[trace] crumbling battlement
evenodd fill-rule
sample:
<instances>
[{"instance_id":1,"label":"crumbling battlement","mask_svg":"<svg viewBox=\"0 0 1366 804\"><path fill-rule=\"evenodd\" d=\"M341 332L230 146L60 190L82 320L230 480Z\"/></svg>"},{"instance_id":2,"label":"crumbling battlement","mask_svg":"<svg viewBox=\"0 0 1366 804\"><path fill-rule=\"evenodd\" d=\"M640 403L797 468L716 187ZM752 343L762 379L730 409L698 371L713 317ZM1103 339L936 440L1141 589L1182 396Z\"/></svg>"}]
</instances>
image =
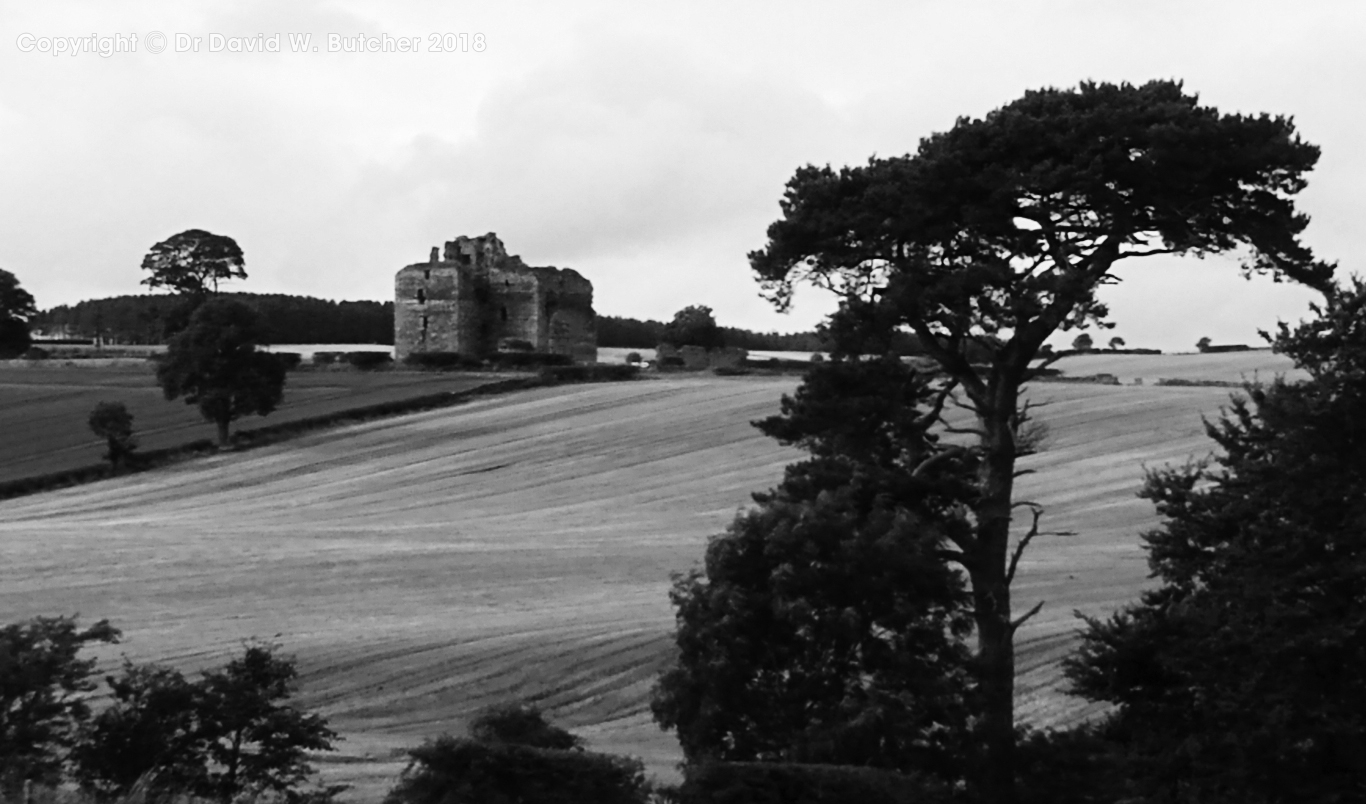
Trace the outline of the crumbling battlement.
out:
<instances>
[{"instance_id":1,"label":"crumbling battlement","mask_svg":"<svg viewBox=\"0 0 1366 804\"><path fill-rule=\"evenodd\" d=\"M508 255L504 246L493 232L480 237L458 237L440 249L434 246L427 262L405 266L395 277L395 354L398 361L415 352L454 352L483 358L504 350L525 350L569 355L579 362L596 361L595 313L592 308L592 283L571 269L528 266L517 255Z\"/></svg>"}]
</instances>

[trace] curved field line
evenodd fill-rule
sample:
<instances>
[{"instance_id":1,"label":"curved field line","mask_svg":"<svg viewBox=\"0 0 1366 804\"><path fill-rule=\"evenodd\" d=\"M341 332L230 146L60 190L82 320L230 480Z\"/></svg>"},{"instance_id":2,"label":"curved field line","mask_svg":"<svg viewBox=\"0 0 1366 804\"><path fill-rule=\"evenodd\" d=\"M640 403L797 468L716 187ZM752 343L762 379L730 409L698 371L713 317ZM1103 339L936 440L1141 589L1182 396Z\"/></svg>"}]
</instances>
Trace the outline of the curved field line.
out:
<instances>
[{"instance_id":1,"label":"curved field line","mask_svg":"<svg viewBox=\"0 0 1366 804\"><path fill-rule=\"evenodd\" d=\"M748 422L772 414L796 378L680 378L553 388L477 400L468 405L353 425L238 454L222 454L145 474L12 500L0 505L0 608L7 622L34 615L80 612L86 620L107 616L125 631L125 642L105 655L168 661L190 670L222 662L247 636L274 638L300 657L305 703L319 707L347 737L340 756L325 763L329 777L382 788L402 766L401 749L444 731L459 731L472 710L513 697L535 700L604 749L638 754L663 773L679 758L676 742L653 727L646 710L649 688L670 655L669 575L699 562L707 536L720 532L753 492L772 486L797 453L761 436ZM1063 694L1057 665L1074 640L1076 610L1100 615L1134 598L1148 581L1138 535L1156 522L1150 504L1136 497L1144 463L1153 466L1209 451L1199 418L1228 400L1228 388L1040 384L1030 390L1052 432L1044 451L1027 459L1019 495L1045 504L1048 529L1078 531L1078 536L1041 538L1023 560L1014 591L1017 609L1045 599L1044 611L1020 630L1019 701L1022 719L1040 725L1066 725L1097 710Z\"/></svg>"}]
</instances>

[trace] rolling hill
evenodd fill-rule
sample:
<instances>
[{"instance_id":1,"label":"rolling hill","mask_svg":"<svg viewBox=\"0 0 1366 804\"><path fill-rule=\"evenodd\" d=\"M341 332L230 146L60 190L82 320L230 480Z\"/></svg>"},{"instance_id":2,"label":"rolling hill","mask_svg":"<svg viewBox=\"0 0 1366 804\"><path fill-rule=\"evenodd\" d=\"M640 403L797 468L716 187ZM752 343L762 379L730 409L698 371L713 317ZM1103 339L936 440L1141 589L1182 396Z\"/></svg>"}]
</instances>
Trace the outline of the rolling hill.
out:
<instances>
[{"instance_id":1,"label":"rolling hill","mask_svg":"<svg viewBox=\"0 0 1366 804\"><path fill-rule=\"evenodd\" d=\"M699 562L707 536L721 531L752 491L770 487L797 453L760 436L747 422L776 412L779 397L798 382L791 377L692 377L541 389L434 411L343 427L243 453L226 453L162 470L4 502L0 507L0 608L8 622L35 615L79 612L86 620L107 617L125 631L124 643L108 652L193 669L220 663L251 635L275 639L301 660L305 703L320 708L347 738L325 772L370 794L383 790L402 765L402 748L444 731L455 731L480 706L515 698L533 699L600 749L640 755L659 773L680 759L676 743L651 724L646 707L649 688L670 651L669 575ZM1071 612L1103 613L1134 598L1147 579L1139 533L1156 522L1150 504L1135 497L1144 467L1208 453L1199 415L1217 412L1229 388L1053 384L1030 390L1051 433L1019 492L1047 506L1046 527L1079 535L1040 539L1022 564L1015 595L1020 610L1044 599L1044 611L1020 631L1019 696L1021 718L1037 725L1065 725L1093 713L1085 703L1062 695L1057 663L1069 648L1077 623ZM1168 356L1152 376L1178 376L1183 356ZM1216 362L1202 371L1231 373L1245 368ZM1265 373L1281 358L1261 352Z\"/></svg>"}]
</instances>

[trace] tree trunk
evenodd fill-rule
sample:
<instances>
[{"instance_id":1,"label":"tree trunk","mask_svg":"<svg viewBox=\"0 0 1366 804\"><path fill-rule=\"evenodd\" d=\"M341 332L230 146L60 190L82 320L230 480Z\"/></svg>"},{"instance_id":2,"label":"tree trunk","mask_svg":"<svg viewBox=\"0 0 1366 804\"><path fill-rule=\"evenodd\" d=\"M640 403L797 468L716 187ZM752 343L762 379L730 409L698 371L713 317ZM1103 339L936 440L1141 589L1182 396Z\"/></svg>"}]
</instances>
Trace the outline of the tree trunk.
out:
<instances>
[{"instance_id":1,"label":"tree trunk","mask_svg":"<svg viewBox=\"0 0 1366 804\"><path fill-rule=\"evenodd\" d=\"M979 411L979 424L983 431L982 446L984 453L979 476L981 495L977 508L977 543L968 568L973 591L978 643L977 667L982 707L981 737L986 751L978 782L985 801L995 804L1012 804L1015 800L1014 656L1011 597L1007 571L1015 461L1014 433L1012 425L1018 388L1002 382L991 390L993 399Z\"/></svg>"},{"instance_id":2,"label":"tree trunk","mask_svg":"<svg viewBox=\"0 0 1366 804\"><path fill-rule=\"evenodd\" d=\"M229 431L230 419L226 417L222 417L216 420L218 440L219 447L225 447L229 446Z\"/></svg>"}]
</instances>

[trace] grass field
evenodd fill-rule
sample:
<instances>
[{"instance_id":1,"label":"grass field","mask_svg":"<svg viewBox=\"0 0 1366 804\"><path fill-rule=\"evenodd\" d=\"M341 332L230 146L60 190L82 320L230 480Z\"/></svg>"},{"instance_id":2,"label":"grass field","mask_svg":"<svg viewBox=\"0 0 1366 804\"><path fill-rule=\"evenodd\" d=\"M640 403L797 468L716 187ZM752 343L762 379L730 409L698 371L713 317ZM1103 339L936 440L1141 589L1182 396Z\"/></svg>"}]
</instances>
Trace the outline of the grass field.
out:
<instances>
[{"instance_id":1,"label":"grass field","mask_svg":"<svg viewBox=\"0 0 1366 804\"><path fill-rule=\"evenodd\" d=\"M645 709L649 688L669 654L672 611L667 599L668 575L698 562L707 536L722 530L751 492L771 486L796 454L759 435L747 422L772 413L796 378L700 377L540 389L451 408L344 427L241 453L221 454L152 472L0 503L0 609L6 621L59 612L111 618L127 635L118 651L138 660L166 660L188 669L221 663L246 636L273 637L301 659L305 703L319 707L346 736L340 756L324 763L328 778L356 783L358 797L375 799L402 766L402 749L443 731L459 731L467 714L488 703L533 698L599 749L635 754L663 774L680 756L674 741L654 728ZM1019 702L1022 718L1037 725L1066 725L1093 711L1062 693L1057 663L1070 647L1077 624L1072 611L1101 614L1134 598L1147 578L1138 533L1156 523L1150 504L1135 497L1143 468L1209 452L1199 419L1228 401L1228 388L1040 384L1031 390L1052 433L1045 451L1026 460L1037 472L1021 479L1021 495L1046 505L1048 528L1079 531L1077 536L1042 539L1028 552L1015 587L1018 609L1046 600L1043 612L1020 631ZM1168 355L1155 376L1178 376L1187 357ZM1203 371L1235 374L1246 366L1215 362ZM1270 373L1276 356L1257 352Z\"/></svg>"},{"instance_id":2,"label":"grass field","mask_svg":"<svg viewBox=\"0 0 1366 804\"><path fill-rule=\"evenodd\" d=\"M89 431L86 418L99 401L122 401L134 416L134 428L142 450L173 447L199 439L216 437L213 425L204 421L196 408L179 401L167 402L156 384L151 363L124 360L122 365L82 365L71 367L40 363L30 366L0 366L0 482L99 463L105 445ZM405 372L318 371L289 373L283 405L268 417L247 417L234 423L234 430L291 421L346 409L444 391L462 391L498 378L493 376Z\"/></svg>"}]
</instances>

